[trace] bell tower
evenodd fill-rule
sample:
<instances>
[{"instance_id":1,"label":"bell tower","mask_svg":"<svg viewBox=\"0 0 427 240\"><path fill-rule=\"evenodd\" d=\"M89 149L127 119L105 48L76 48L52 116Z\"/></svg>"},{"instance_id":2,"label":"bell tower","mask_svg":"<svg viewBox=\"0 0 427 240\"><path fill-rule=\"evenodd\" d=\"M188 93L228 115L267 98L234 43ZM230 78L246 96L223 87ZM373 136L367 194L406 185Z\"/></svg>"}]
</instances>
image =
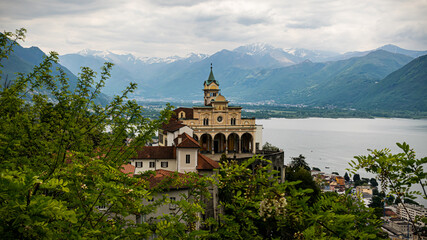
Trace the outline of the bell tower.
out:
<instances>
[{"instance_id":1,"label":"bell tower","mask_svg":"<svg viewBox=\"0 0 427 240\"><path fill-rule=\"evenodd\" d=\"M212 64L211 62L210 73L208 79L209 80L204 81L204 102L205 106L211 106L212 102L212 100L216 98L217 97L220 90L218 81L215 80L212 69Z\"/></svg>"}]
</instances>

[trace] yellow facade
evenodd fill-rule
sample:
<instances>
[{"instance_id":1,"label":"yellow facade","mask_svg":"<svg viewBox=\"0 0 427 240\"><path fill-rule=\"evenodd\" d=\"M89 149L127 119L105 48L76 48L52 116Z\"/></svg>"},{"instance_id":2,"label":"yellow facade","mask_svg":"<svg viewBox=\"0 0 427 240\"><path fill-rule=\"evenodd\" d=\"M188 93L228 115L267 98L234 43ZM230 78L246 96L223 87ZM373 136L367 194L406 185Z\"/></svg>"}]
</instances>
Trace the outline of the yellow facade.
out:
<instances>
[{"instance_id":1,"label":"yellow facade","mask_svg":"<svg viewBox=\"0 0 427 240\"><path fill-rule=\"evenodd\" d=\"M221 153L254 153L260 144L256 142L255 137L256 127L254 118L241 118L242 107L238 106L229 106L228 102L225 97L220 94L219 83L214 79L211 67L211 72L208 80L204 82L204 106L195 106L192 108L193 116L189 118L184 110L176 113L180 121L194 130L194 138L198 141L202 148L202 152Z\"/></svg>"}]
</instances>

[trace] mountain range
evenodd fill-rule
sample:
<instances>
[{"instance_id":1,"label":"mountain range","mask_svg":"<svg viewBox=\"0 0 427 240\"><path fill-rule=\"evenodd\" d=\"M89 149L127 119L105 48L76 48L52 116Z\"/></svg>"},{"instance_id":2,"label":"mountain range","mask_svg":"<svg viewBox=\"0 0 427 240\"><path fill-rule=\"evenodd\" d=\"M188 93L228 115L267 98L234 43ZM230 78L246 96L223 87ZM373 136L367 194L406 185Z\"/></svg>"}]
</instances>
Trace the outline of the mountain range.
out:
<instances>
[{"instance_id":1,"label":"mountain range","mask_svg":"<svg viewBox=\"0 0 427 240\"><path fill-rule=\"evenodd\" d=\"M339 54L333 52L302 49L281 49L262 43L257 43L239 47L232 50L221 50L211 55L201 54L191 54L186 57L152 58L137 58L131 55L119 55L109 52L100 52L87 50L77 53L60 56L61 63L76 74L82 66L88 66L98 70L106 60L115 63L111 78L105 90L108 95L117 94L130 82L135 82L139 84L139 89L133 97L141 100L146 99L181 100L200 100L202 96L201 91L202 85L209 73L209 65L213 63L215 77L219 81L222 92L229 99L239 103L273 101L279 104L303 104L315 106L331 105L341 107L374 108L403 109L403 105L396 104L376 104L369 101L378 101L383 94L381 86L390 86L383 81L391 81L387 76L403 67L415 58L426 55L427 51L416 51L403 49L393 45L387 45L368 51ZM427 104L405 104L404 108L416 110L423 109L427 110ZM420 85L420 89L427 84L425 79L407 80L407 84ZM402 92L412 89L403 82L398 85ZM424 99L425 95L421 94L418 99ZM427 69L419 69L422 73Z\"/></svg>"},{"instance_id":2,"label":"mountain range","mask_svg":"<svg viewBox=\"0 0 427 240\"><path fill-rule=\"evenodd\" d=\"M60 63L74 82L82 66L89 66L97 72L106 60L115 64L103 92L111 96L119 93L131 82L138 82L138 89L132 97L138 100L189 101L201 101L203 82L208 78L210 65L212 62L215 78L219 81L222 94L234 103L252 103L273 102L277 104L302 104L312 106L335 106L345 108L427 111L427 101L424 93L427 85L426 51L416 51L403 49L393 45L387 45L368 51L339 54L333 52L303 49L284 49L261 43L257 43L239 47L232 50L222 50L210 55L193 53L183 57L174 56L166 58L139 58L129 54L120 55L109 52L86 50L73 54L60 55ZM11 64L4 66L8 69L3 74L10 74L19 70L26 72L45 55L36 47L26 48L18 47L10 58ZM21 60L12 64L14 57Z\"/></svg>"},{"instance_id":3,"label":"mountain range","mask_svg":"<svg viewBox=\"0 0 427 240\"><path fill-rule=\"evenodd\" d=\"M22 73L27 74L32 72L34 67L35 66L40 64L47 55L37 47L24 48L18 44L13 47L13 51L7 59L2 59L2 63L3 65L0 82L0 86L4 86L9 84L19 75L16 73ZM66 75L69 81L71 92L75 89L78 80L76 76L70 71L65 67L57 63L53 63L51 68L52 72L52 75L59 75L60 73L56 68L61 68ZM106 104L109 100L111 98L104 94L100 94L95 100L97 103ZM41 91L45 91L43 88Z\"/></svg>"}]
</instances>

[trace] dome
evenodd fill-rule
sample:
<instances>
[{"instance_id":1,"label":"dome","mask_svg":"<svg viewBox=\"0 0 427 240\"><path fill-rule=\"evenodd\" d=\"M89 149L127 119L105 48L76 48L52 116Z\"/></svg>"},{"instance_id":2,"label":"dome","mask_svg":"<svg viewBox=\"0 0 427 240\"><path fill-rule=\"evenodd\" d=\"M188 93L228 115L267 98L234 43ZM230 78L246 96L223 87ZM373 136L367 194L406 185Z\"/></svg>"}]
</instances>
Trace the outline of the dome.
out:
<instances>
[{"instance_id":1,"label":"dome","mask_svg":"<svg viewBox=\"0 0 427 240\"><path fill-rule=\"evenodd\" d=\"M226 102L226 98L220 94L213 100L216 102Z\"/></svg>"}]
</instances>

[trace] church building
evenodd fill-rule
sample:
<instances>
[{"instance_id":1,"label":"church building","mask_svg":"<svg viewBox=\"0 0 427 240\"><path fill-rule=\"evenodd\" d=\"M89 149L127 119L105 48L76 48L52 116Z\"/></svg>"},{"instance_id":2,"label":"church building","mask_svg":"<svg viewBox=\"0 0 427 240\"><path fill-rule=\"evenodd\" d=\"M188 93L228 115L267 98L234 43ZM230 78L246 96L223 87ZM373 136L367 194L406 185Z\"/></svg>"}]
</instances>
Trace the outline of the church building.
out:
<instances>
[{"instance_id":1,"label":"church building","mask_svg":"<svg viewBox=\"0 0 427 240\"><path fill-rule=\"evenodd\" d=\"M255 154L262 146L262 126L256 125L255 118L241 118L242 106L229 105L229 101L220 93L219 82L215 79L211 65L210 73L208 79L203 83L204 101L204 105L200 106L194 106L191 108L178 108L174 110L176 114L169 124L164 126L162 131L159 134L159 146L168 146L172 144L168 139L166 130L171 128L171 126L187 126L193 130L193 138L200 144L202 153L210 153L214 154L219 153L233 153L240 154L244 153Z\"/></svg>"}]
</instances>

